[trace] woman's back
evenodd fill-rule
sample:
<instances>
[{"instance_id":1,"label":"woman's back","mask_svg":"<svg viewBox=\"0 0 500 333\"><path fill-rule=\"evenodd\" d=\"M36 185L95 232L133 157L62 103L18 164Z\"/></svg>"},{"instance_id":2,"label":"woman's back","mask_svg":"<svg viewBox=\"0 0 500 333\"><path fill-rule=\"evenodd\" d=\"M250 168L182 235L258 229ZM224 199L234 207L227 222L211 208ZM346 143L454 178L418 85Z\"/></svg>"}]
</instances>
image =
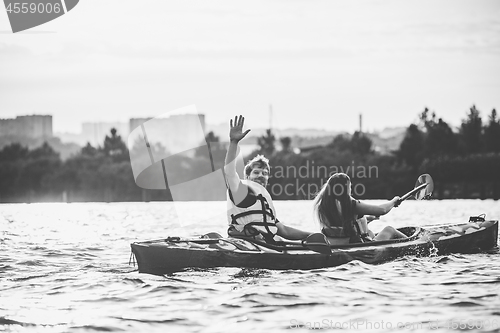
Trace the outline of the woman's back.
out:
<instances>
[{"instance_id":1,"label":"woman's back","mask_svg":"<svg viewBox=\"0 0 500 333\"><path fill-rule=\"evenodd\" d=\"M317 217L321 226L321 231L327 238L331 244L337 244L356 243L371 240L369 230L362 231L356 220L364 215L373 215L378 216L387 214L395 206L399 199L397 196L391 200L382 204L376 205L361 202L351 197L351 184L350 179L346 174L340 173L336 173L329 178L318 194L315 201L315 209ZM392 227L387 226L372 239L377 240L382 240L402 238L407 237Z\"/></svg>"},{"instance_id":2,"label":"woman's back","mask_svg":"<svg viewBox=\"0 0 500 333\"><path fill-rule=\"evenodd\" d=\"M345 174L337 173L332 176L322 188L316 197L315 206L316 215L321 226L321 230L323 234L328 237L330 241L337 243L346 243L356 241L356 233L353 227L356 213L356 202L351 196L351 185L349 177Z\"/></svg>"}]
</instances>

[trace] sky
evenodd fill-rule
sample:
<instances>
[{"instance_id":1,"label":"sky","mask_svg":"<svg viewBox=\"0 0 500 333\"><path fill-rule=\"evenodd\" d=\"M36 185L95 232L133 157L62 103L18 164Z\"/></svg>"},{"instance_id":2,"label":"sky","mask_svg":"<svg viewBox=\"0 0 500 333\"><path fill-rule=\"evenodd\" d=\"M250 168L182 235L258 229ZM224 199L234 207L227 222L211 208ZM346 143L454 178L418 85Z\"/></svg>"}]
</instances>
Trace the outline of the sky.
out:
<instances>
[{"instance_id":1,"label":"sky","mask_svg":"<svg viewBox=\"0 0 500 333\"><path fill-rule=\"evenodd\" d=\"M386 127L409 126L426 107L454 126L458 126L472 105L476 105L485 120L493 108L500 109L500 0L425 0L391 1L273 0L260 1L180 0L80 0L79 4L64 16L24 32L12 34L6 11L0 10L0 118L12 118L18 115L52 114L54 132L80 132L82 122L128 122L129 118L152 117L189 105L195 105L211 125L226 122L236 114L244 114L248 128L276 128L312 128L351 132L358 128L359 114L363 114L364 130L378 130Z\"/></svg>"}]
</instances>

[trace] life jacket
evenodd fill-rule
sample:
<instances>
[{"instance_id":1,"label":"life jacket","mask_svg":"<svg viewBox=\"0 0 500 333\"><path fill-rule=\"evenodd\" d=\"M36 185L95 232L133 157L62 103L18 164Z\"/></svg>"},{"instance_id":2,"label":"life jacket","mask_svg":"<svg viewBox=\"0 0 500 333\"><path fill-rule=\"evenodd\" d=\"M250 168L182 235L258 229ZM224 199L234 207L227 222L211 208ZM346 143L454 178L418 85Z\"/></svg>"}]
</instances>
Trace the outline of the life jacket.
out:
<instances>
[{"instance_id":1,"label":"life jacket","mask_svg":"<svg viewBox=\"0 0 500 333\"><path fill-rule=\"evenodd\" d=\"M358 225L356 221L353 221L353 228L349 236L344 232L344 227L323 227L321 231L327 238L331 238L333 243L337 242L334 240L338 240L340 245L344 243L342 240L348 239L348 243L358 243L365 242L363 238L361 238Z\"/></svg>"},{"instance_id":2,"label":"life jacket","mask_svg":"<svg viewBox=\"0 0 500 333\"><path fill-rule=\"evenodd\" d=\"M363 217L355 215L352 219L351 224L351 229L349 233L345 232L344 227L340 226L324 226L321 231L327 238L331 238L334 243L337 238L341 243L342 239L349 239L349 243L363 243L371 241L368 233L362 233L359 225L356 219ZM352 206L352 210L354 210L357 201L353 199L351 202Z\"/></svg>"},{"instance_id":3,"label":"life jacket","mask_svg":"<svg viewBox=\"0 0 500 333\"><path fill-rule=\"evenodd\" d=\"M350 237L345 235L343 227L340 227L324 226L321 231L327 238L327 239L331 245L342 245L346 244L351 243L350 238Z\"/></svg>"},{"instance_id":4,"label":"life jacket","mask_svg":"<svg viewBox=\"0 0 500 333\"><path fill-rule=\"evenodd\" d=\"M276 212L271 198L267 190L261 185L249 180L242 180L242 183L248 187L248 192L245 198L237 205L234 203L233 195L229 189L227 194L227 214L229 226L228 234L235 233L239 236L253 238L258 236L262 237L268 242L274 242L273 238L277 231L276 223L280 222L276 218Z\"/></svg>"}]
</instances>

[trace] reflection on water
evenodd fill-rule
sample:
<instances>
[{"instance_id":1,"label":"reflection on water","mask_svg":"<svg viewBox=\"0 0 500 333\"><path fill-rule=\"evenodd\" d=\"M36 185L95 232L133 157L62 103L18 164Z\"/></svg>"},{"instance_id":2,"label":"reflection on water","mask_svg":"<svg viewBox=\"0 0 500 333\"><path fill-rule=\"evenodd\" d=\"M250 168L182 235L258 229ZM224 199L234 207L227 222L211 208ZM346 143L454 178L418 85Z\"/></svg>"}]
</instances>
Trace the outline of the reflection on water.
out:
<instances>
[{"instance_id":1,"label":"reflection on water","mask_svg":"<svg viewBox=\"0 0 500 333\"><path fill-rule=\"evenodd\" d=\"M458 254L425 258L406 257L382 265L372 266L356 261L339 267L309 271L278 271L229 268L202 270L194 269L162 277L140 274L128 262L131 242L174 235L191 236L213 231L225 234L225 221L218 219L205 219L206 214L215 216L220 202L190 203L192 223L178 223L172 203L68 204L0 205L0 330L41 332L123 331L138 332L184 332L285 331L304 331L312 328L381 331L399 329L445 331L452 329L473 329L492 330L500 328L500 264L498 251L471 255ZM500 218L500 205L494 201L450 201L406 202L379 221L370 224L375 231L386 225L399 226L465 222L469 215L487 214L488 218ZM288 224L313 231L317 229L312 217L312 203L306 201L276 202L279 218Z\"/></svg>"}]
</instances>

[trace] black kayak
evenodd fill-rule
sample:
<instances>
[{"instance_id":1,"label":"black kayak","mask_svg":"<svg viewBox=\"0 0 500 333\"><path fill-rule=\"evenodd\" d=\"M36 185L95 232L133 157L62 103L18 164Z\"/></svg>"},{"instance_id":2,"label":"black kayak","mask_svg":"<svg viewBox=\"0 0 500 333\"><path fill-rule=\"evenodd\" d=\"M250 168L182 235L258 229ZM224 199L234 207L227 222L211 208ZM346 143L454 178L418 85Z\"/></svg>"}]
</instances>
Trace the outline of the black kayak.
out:
<instances>
[{"instance_id":1,"label":"black kayak","mask_svg":"<svg viewBox=\"0 0 500 333\"><path fill-rule=\"evenodd\" d=\"M282 242L271 244L245 239L212 237L203 236L195 238L170 237L163 239L131 243L132 252L138 264L138 272L160 275L181 271L188 268L234 267L285 270L291 269L306 270L338 266L356 260L371 264L383 263L407 255L425 256L452 253L473 253L491 249L497 246L498 230L498 221L477 221L473 219L467 223L424 227L407 227L398 229L409 237L404 239L333 246L318 243ZM328 247L327 252L321 251L321 246Z\"/></svg>"}]
</instances>

